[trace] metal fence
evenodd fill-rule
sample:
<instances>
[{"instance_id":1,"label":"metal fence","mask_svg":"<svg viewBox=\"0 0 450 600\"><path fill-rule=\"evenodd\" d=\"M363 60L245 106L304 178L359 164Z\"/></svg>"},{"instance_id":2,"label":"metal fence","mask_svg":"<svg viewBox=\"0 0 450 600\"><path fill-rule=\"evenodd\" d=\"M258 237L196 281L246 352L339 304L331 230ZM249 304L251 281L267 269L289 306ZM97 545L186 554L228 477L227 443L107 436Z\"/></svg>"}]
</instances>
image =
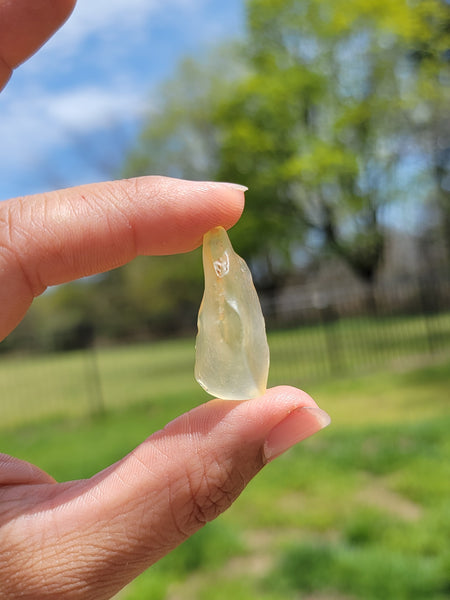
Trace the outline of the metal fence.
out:
<instances>
[{"instance_id":1,"label":"metal fence","mask_svg":"<svg viewBox=\"0 0 450 600\"><path fill-rule=\"evenodd\" d=\"M275 302L262 297L263 307L266 315L271 353L270 385L284 383L301 386L318 378L335 377L379 369L389 369L424 363L449 354L450 348L450 281L434 280L380 287L374 291L363 288L328 292L293 287ZM38 353L33 349L39 346L33 339L19 351L0 354L0 428L10 428L44 419L103 413L126 405L152 402L158 393L169 397L187 393L201 397L202 392L193 379L194 337L182 340L166 340L115 347L98 347L94 334L88 347L76 351L53 353Z\"/></svg>"}]
</instances>

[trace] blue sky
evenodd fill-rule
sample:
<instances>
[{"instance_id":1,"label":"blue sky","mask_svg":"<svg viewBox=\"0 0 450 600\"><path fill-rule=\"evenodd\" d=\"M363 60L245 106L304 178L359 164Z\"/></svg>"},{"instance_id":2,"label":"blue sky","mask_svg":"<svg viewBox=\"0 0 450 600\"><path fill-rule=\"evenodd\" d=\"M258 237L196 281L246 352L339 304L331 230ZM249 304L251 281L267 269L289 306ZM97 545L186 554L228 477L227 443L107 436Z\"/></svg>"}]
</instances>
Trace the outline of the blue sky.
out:
<instances>
[{"instance_id":1,"label":"blue sky","mask_svg":"<svg viewBox=\"0 0 450 600\"><path fill-rule=\"evenodd\" d=\"M124 150L119 136L126 135L128 141L156 100L158 84L170 76L180 59L186 55L200 55L222 40L239 36L243 29L244 15L243 0L79 0L70 19L40 51L16 71L0 97L0 200L17 196L108 178L100 161L104 141L106 157L112 150L106 147L115 137L108 132L117 131L118 153Z\"/></svg>"}]
</instances>

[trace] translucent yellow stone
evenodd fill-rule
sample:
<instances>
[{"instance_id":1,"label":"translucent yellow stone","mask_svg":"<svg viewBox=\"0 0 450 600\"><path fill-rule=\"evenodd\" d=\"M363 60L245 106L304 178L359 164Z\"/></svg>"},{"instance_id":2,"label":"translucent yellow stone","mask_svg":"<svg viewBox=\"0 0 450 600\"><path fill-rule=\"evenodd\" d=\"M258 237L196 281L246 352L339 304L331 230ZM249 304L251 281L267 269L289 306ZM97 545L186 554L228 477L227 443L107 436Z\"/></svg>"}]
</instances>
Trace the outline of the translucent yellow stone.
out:
<instances>
[{"instance_id":1,"label":"translucent yellow stone","mask_svg":"<svg viewBox=\"0 0 450 600\"><path fill-rule=\"evenodd\" d=\"M198 332L196 343L195 377L199 384L209 393L221 399L238 400L249 399L263 394L266 390L269 365L269 354L264 319L250 271L244 260L235 253L224 227L216 227L205 234L203 242L203 262L205 282L205 289L198 317Z\"/></svg>"}]
</instances>

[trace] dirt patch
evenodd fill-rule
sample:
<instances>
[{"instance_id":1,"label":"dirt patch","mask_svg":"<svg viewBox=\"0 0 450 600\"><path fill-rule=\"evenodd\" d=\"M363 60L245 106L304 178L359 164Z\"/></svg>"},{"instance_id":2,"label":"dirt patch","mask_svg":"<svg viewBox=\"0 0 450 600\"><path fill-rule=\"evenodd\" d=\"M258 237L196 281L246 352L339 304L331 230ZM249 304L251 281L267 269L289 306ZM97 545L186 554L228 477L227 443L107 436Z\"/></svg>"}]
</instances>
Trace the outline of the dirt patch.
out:
<instances>
[{"instance_id":1,"label":"dirt patch","mask_svg":"<svg viewBox=\"0 0 450 600\"><path fill-rule=\"evenodd\" d=\"M290 513L302 511L308 507L308 498L307 494L297 491L285 494L278 500L277 504L278 508L284 512Z\"/></svg>"},{"instance_id":2,"label":"dirt patch","mask_svg":"<svg viewBox=\"0 0 450 600\"><path fill-rule=\"evenodd\" d=\"M305 596L301 596L302 600L355 600L355 596L348 596L340 594L330 593L324 593L320 594L316 594Z\"/></svg>"},{"instance_id":3,"label":"dirt patch","mask_svg":"<svg viewBox=\"0 0 450 600\"><path fill-rule=\"evenodd\" d=\"M383 510L391 514L407 521L416 521L421 518L423 511L422 507L401 495L389 489L379 481L372 481L358 493L358 500L362 501L366 504Z\"/></svg>"}]
</instances>

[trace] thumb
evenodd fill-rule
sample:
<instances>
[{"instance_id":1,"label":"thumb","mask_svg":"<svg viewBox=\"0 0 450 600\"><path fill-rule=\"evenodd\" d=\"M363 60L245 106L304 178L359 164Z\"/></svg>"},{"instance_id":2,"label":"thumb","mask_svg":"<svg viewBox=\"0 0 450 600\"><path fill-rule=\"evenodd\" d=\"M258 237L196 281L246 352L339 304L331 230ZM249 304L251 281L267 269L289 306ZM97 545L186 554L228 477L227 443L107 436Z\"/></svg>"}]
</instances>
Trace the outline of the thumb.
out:
<instances>
[{"instance_id":1,"label":"thumb","mask_svg":"<svg viewBox=\"0 0 450 600\"><path fill-rule=\"evenodd\" d=\"M58 513L58 519L68 509L80 539L76 546L80 553L80 560L74 560L72 545L70 561L71 575L89 583L83 592L83 598L109 598L105 591L114 592L230 506L254 475L268 462L296 443L328 425L330 419L306 393L287 386L272 389L260 398L243 402L213 400L183 415L149 438L124 459L84 483L83 492L72 501L64 502L64 511ZM89 548L95 548L95 554L89 561ZM73 541L73 534L62 537Z\"/></svg>"}]
</instances>

